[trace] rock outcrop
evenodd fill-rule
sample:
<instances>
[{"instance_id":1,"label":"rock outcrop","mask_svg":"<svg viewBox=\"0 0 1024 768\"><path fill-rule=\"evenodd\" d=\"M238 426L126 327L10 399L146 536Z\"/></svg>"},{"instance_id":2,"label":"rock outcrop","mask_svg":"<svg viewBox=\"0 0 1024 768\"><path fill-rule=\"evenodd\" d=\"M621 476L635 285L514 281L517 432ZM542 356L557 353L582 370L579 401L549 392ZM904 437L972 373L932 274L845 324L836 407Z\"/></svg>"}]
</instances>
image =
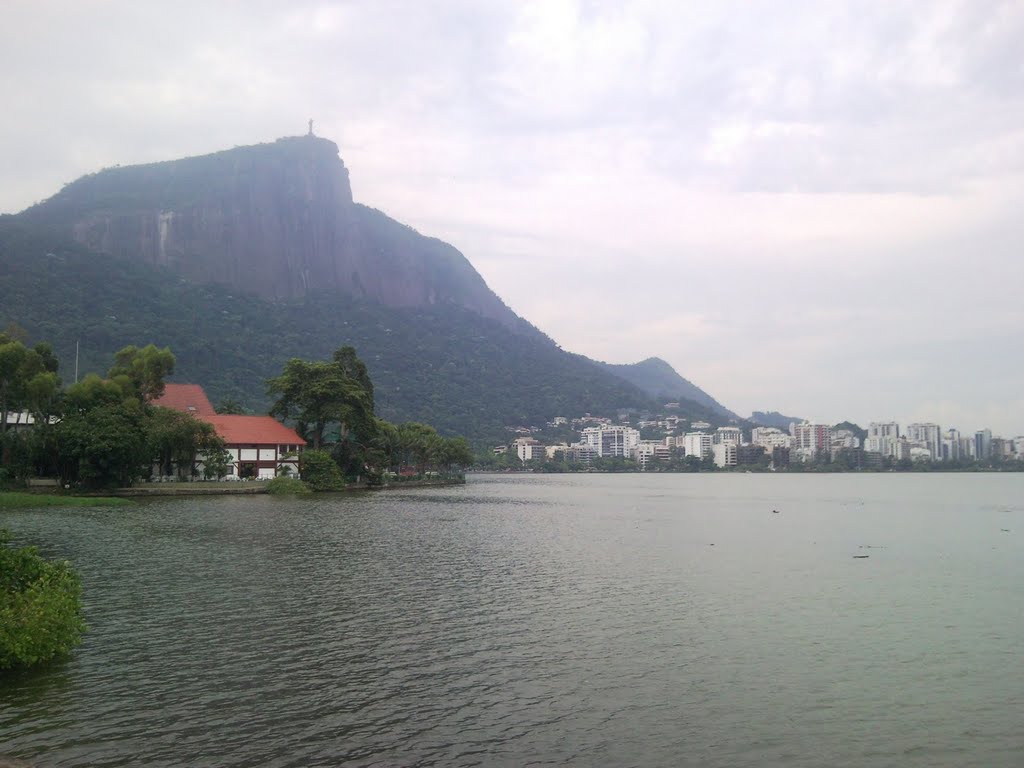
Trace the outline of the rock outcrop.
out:
<instances>
[{"instance_id":1,"label":"rock outcrop","mask_svg":"<svg viewBox=\"0 0 1024 768\"><path fill-rule=\"evenodd\" d=\"M271 299L294 299L318 291L332 291L397 307L415 307L450 301L513 328L524 324L492 291L460 252L439 240L428 238L372 209L354 203L348 173L333 141L309 135L197 157L146 165L112 168L81 178L50 199L24 212L27 217L62 229L87 250L167 268L191 282L225 284L236 290Z\"/></svg>"}]
</instances>

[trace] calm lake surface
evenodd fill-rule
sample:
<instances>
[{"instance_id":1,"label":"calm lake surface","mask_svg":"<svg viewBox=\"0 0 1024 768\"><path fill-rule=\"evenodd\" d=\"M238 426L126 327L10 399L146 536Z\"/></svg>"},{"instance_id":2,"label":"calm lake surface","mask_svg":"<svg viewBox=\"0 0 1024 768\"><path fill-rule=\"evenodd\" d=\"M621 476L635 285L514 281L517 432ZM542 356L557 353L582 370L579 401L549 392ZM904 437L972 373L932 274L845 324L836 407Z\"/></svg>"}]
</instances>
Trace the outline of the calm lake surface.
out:
<instances>
[{"instance_id":1,"label":"calm lake surface","mask_svg":"<svg viewBox=\"0 0 1024 768\"><path fill-rule=\"evenodd\" d=\"M333 496L306 502L254 496L158 501L131 508L2 511L0 525L50 555L70 558L83 576L89 634L70 660L41 672L0 680L0 754L45 766L529 766L1024 766L1024 475L717 475L471 476L466 487Z\"/></svg>"}]
</instances>

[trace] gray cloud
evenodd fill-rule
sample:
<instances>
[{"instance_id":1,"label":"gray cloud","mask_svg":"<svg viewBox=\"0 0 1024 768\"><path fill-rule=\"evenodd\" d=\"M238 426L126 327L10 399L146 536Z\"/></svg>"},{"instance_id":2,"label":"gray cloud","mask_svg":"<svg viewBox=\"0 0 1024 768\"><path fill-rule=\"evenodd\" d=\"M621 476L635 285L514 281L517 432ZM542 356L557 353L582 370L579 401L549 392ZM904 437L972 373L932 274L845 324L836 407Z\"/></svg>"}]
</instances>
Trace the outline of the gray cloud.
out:
<instances>
[{"instance_id":1,"label":"gray cloud","mask_svg":"<svg viewBox=\"0 0 1024 768\"><path fill-rule=\"evenodd\" d=\"M461 248L503 298L569 349L618 363L657 353L736 410L774 408L821 419L940 418L967 430L987 425L1005 433L1024 433L1023 364L1007 352L1019 345L1024 144L1024 9L1018 2L655 2L446 2L182 3L173 9L134 4L46 3L8 7L0 37L0 89L10 118L0 125L0 210L17 211L98 167L196 154L301 132L312 115L319 133L339 141L358 198ZM615 314L587 309L614 305Z\"/></svg>"}]
</instances>

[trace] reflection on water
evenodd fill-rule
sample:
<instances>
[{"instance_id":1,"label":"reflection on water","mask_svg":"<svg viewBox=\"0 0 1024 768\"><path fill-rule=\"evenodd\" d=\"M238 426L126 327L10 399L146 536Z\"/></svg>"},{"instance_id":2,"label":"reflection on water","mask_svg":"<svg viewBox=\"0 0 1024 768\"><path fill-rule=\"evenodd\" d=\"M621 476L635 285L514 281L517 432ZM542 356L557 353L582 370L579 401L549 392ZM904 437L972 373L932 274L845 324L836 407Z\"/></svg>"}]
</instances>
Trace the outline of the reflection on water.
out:
<instances>
[{"instance_id":1,"label":"reflection on water","mask_svg":"<svg viewBox=\"0 0 1024 768\"><path fill-rule=\"evenodd\" d=\"M0 753L44 766L211 765L750 765L1021 765L1024 673L1016 661L1024 608L1022 476L477 476L462 488L319 497L311 502L262 497L147 502L134 508L4 512L0 524L52 555L71 558L83 576L90 633L71 661L4 680L0 689Z\"/></svg>"}]
</instances>

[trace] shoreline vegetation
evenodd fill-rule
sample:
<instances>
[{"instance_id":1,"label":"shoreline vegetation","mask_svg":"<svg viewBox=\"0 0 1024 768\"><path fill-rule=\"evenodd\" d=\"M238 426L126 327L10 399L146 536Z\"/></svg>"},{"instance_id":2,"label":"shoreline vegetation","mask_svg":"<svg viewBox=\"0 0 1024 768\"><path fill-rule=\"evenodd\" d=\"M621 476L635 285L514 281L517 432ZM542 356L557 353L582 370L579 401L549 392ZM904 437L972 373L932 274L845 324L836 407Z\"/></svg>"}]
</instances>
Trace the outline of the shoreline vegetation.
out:
<instances>
[{"instance_id":1,"label":"shoreline vegetation","mask_svg":"<svg viewBox=\"0 0 1024 768\"><path fill-rule=\"evenodd\" d=\"M295 494L365 488L408 487L412 479L427 485L457 482L474 457L465 438L440 435L431 425L413 422L393 424L375 416L373 382L353 346L341 346L328 361L288 360L280 376L266 380L268 395L276 397L268 417L251 421L233 433L221 423L230 418L252 416L239 403L225 401L216 409L209 405L200 417L196 407L174 402L164 405L165 379L174 373L175 359L169 348L127 346L118 352L105 379L93 373L66 387L58 375L58 362L49 343L25 346L23 330L14 327L0 334L0 491L31 491L34 484L58 492L52 506L62 499L94 496L225 495L259 493ZM253 443L274 445L273 458L249 456ZM287 440L263 423L288 427ZM23 501L38 506L48 505L33 494Z\"/></svg>"},{"instance_id":2,"label":"shoreline vegetation","mask_svg":"<svg viewBox=\"0 0 1024 768\"><path fill-rule=\"evenodd\" d=\"M67 655L80 643L82 634L87 628L83 618L81 599L81 579L66 560L46 560L33 546L14 547L8 532L0 528L0 675L7 671L32 667Z\"/></svg>"}]
</instances>

